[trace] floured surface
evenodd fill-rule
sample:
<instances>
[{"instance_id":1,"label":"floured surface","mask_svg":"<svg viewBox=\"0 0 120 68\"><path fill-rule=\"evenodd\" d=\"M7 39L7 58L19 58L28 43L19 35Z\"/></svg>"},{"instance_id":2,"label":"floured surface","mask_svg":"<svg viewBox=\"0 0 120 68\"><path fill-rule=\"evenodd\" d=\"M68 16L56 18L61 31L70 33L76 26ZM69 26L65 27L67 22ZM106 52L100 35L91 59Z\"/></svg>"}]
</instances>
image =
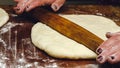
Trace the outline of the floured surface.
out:
<instances>
[{"instance_id":1,"label":"floured surface","mask_svg":"<svg viewBox=\"0 0 120 68\"><path fill-rule=\"evenodd\" d=\"M114 64L116 65L107 64L107 63L102 65L97 63L95 59L87 60L80 60L82 59L76 60L72 60L60 59L54 58L46 54L46 53L35 47L31 41L31 35L30 37L31 31L32 26L37 22L33 21L30 21L32 20L25 16L27 15L25 15L19 16L15 14L14 13L12 9L13 9L13 6L2 7L9 13L10 17L9 23L4 25L0 30L0 68L120 68L120 65ZM79 14L85 12L86 14L86 12L91 14L91 11L94 14L100 13L104 15L105 16L110 16L110 18L113 18L118 21L120 20L119 15L119 10L115 8L111 6L112 7L105 6L107 7L103 6L102 7L100 6L96 7L96 5L91 6L87 5L82 6L82 5L77 6L77 5L72 6L70 5L69 7L65 7L64 11L59 13L66 14L66 13L73 14ZM114 8L116 10L118 10L118 12L113 12L112 13L113 9L111 8ZM118 13L118 14L119 17L116 16L117 14ZM112 11L110 11L108 10L111 10L112 9ZM103 7L104 9L104 10L102 9ZM119 22L116 23L119 24Z\"/></svg>"},{"instance_id":2,"label":"floured surface","mask_svg":"<svg viewBox=\"0 0 120 68\"><path fill-rule=\"evenodd\" d=\"M4 25L8 20L9 18L8 14L4 9L0 8L0 27Z\"/></svg>"},{"instance_id":3,"label":"floured surface","mask_svg":"<svg viewBox=\"0 0 120 68\"><path fill-rule=\"evenodd\" d=\"M88 59L95 58L96 56L96 54L92 51L87 48L83 45L76 42L62 35L49 27L44 24L40 23L37 23L32 29L32 35L31 33L32 39L32 40L35 45L36 46L41 49L48 53L50 55L57 58L61 58L76 59ZM119 27L111 20L107 18L99 16L91 15L65 15L61 16L64 17L70 20L83 27L87 29L101 38L105 40L106 37L105 36L106 32L113 31L118 31L119 29ZM105 27L107 26L109 25L109 27Z\"/></svg>"}]
</instances>

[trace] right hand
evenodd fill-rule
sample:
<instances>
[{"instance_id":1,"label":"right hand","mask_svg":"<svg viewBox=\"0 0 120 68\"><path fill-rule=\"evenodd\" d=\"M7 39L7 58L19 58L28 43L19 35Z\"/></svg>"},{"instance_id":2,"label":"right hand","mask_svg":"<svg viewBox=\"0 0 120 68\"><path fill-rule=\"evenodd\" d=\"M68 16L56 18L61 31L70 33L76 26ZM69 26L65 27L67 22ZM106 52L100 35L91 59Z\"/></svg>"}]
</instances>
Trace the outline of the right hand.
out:
<instances>
[{"instance_id":1,"label":"right hand","mask_svg":"<svg viewBox=\"0 0 120 68\"><path fill-rule=\"evenodd\" d=\"M97 60L99 63L103 63L108 62L112 64L120 62L120 32L112 33L111 34L110 32L106 34L106 36L108 39L101 44L97 49L96 51L99 55L98 54Z\"/></svg>"}]
</instances>

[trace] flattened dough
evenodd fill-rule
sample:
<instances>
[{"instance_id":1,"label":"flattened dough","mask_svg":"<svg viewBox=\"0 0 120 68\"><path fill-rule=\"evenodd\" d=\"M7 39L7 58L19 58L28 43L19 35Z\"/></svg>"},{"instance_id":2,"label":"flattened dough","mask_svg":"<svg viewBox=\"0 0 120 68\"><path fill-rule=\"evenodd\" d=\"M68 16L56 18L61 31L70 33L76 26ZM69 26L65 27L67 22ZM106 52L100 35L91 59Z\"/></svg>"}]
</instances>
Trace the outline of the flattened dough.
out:
<instances>
[{"instance_id":1,"label":"flattened dough","mask_svg":"<svg viewBox=\"0 0 120 68\"><path fill-rule=\"evenodd\" d=\"M90 15L59 15L70 20L85 28L93 33L104 40L106 40L107 39L105 35L107 31L108 32L116 32L120 31L120 27L116 24L115 23L115 22L110 19L107 18L102 16Z\"/></svg>"},{"instance_id":2,"label":"flattened dough","mask_svg":"<svg viewBox=\"0 0 120 68\"><path fill-rule=\"evenodd\" d=\"M0 27L4 25L8 20L9 18L8 14L4 9L0 8Z\"/></svg>"},{"instance_id":3,"label":"flattened dough","mask_svg":"<svg viewBox=\"0 0 120 68\"><path fill-rule=\"evenodd\" d=\"M35 24L32 29L31 36L33 44L39 48L44 51L51 56L58 58L62 58L75 59L92 59L96 57L97 55L92 51L87 48L83 45L76 42L75 41L68 38L64 36L47 26L46 25L39 22L40 23ZM104 36L106 32L111 31L118 31L119 29L119 27L111 20L100 16L90 15L62 15L62 17L64 17L84 27L95 34L103 39L105 39L105 36Z\"/></svg>"}]
</instances>

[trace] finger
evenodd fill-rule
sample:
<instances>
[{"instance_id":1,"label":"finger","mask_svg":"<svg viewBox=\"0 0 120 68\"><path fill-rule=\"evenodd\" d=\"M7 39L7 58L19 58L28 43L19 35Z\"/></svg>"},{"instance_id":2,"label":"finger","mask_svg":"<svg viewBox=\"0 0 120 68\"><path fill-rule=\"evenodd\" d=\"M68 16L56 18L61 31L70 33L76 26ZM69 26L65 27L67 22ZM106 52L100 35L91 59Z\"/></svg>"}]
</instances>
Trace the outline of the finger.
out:
<instances>
[{"instance_id":1,"label":"finger","mask_svg":"<svg viewBox=\"0 0 120 68\"><path fill-rule=\"evenodd\" d=\"M29 2L26 8L26 10L27 12L39 6L43 6L47 4L53 3L55 1L53 0L38 0L34 1L30 3Z\"/></svg>"},{"instance_id":2,"label":"finger","mask_svg":"<svg viewBox=\"0 0 120 68\"><path fill-rule=\"evenodd\" d=\"M37 0L26 0L25 2L24 0L25 6L26 7L30 4L36 1Z\"/></svg>"},{"instance_id":3,"label":"finger","mask_svg":"<svg viewBox=\"0 0 120 68\"><path fill-rule=\"evenodd\" d=\"M44 3L42 2L35 1L33 2L26 7L26 10L27 12L39 6L43 6Z\"/></svg>"},{"instance_id":4,"label":"finger","mask_svg":"<svg viewBox=\"0 0 120 68\"><path fill-rule=\"evenodd\" d=\"M108 57L113 54L117 52L115 51L118 50L117 44L115 47L104 50L101 54L100 53L96 59L99 63L104 63L108 61ZM120 46L119 45L119 47L120 47Z\"/></svg>"},{"instance_id":5,"label":"finger","mask_svg":"<svg viewBox=\"0 0 120 68\"><path fill-rule=\"evenodd\" d=\"M105 63L107 61L106 58L107 57L101 56L99 55L96 59L97 62L101 64Z\"/></svg>"},{"instance_id":6,"label":"finger","mask_svg":"<svg viewBox=\"0 0 120 68\"><path fill-rule=\"evenodd\" d=\"M106 35L107 38L110 38L112 33L111 32L107 32Z\"/></svg>"},{"instance_id":7,"label":"finger","mask_svg":"<svg viewBox=\"0 0 120 68\"><path fill-rule=\"evenodd\" d=\"M120 35L120 32L113 33L109 32L107 32L106 35L107 38L109 38L113 36Z\"/></svg>"},{"instance_id":8,"label":"finger","mask_svg":"<svg viewBox=\"0 0 120 68\"><path fill-rule=\"evenodd\" d=\"M64 4L65 0L56 0L56 1L52 3L51 7L54 11L58 11L63 4Z\"/></svg>"},{"instance_id":9,"label":"finger","mask_svg":"<svg viewBox=\"0 0 120 68\"><path fill-rule=\"evenodd\" d=\"M16 8L14 8L17 14L20 14L24 12L24 4L23 3L19 3Z\"/></svg>"},{"instance_id":10,"label":"finger","mask_svg":"<svg viewBox=\"0 0 120 68\"><path fill-rule=\"evenodd\" d=\"M102 53L98 55L98 57L96 57L96 61L99 62L100 64L102 64L108 61L107 60L108 60L108 56L109 56L109 54L112 54L112 52L109 51L109 52L106 51L106 52L103 52ZM110 53L108 54L108 53Z\"/></svg>"},{"instance_id":11,"label":"finger","mask_svg":"<svg viewBox=\"0 0 120 68\"><path fill-rule=\"evenodd\" d=\"M106 49L108 49L108 47L111 47L115 44L120 41L120 36L116 35L118 36L114 36L105 41L96 49L96 53L100 54L100 53Z\"/></svg>"},{"instance_id":12,"label":"finger","mask_svg":"<svg viewBox=\"0 0 120 68\"><path fill-rule=\"evenodd\" d=\"M20 6L23 1L24 0L13 0L17 2L18 2L16 7L13 8L17 14L19 14L20 8Z\"/></svg>"},{"instance_id":13,"label":"finger","mask_svg":"<svg viewBox=\"0 0 120 68\"><path fill-rule=\"evenodd\" d=\"M114 43L115 42L111 39L105 41L96 49L96 53L99 54L103 52L101 51L104 51L107 47L111 47L113 45L110 45Z\"/></svg>"},{"instance_id":14,"label":"finger","mask_svg":"<svg viewBox=\"0 0 120 68\"><path fill-rule=\"evenodd\" d=\"M18 3L17 7L21 8L19 9L21 10L16 11L17 14L20 14L24 12L27 5L33 1L31 0L25 0L23 1L19 3Z\"/></svg>"},{"instance_id":15,"label":"finger","mask_svg":"<svg viewBox=\"0 0 120 68\"><path fill-rule=\"evenodd\" d=\"M101 53L100 55L98 55L98 57L96 59L99 63L105 63L108 60L108 57L111 55L117 52L117 51L119 51L120 48L120 46L117 46L120 45L120 42L116 42L116 44L114 43L114 45L112 47L109 47ZM119 44L117 45L117 44Z\"/></svg>"},{"instance_id":16,"label":"finger","mask_svg":"<svg viewBox=\"0 0 120 68\"><path fill-rule=\"evenodd\" d=\"M16 11L15 12L19 11L21 9L17 7L12 8Z\"/></svg>"},{"instance_id":17,"label":"finger","mask_svg":"<svg viewBox=\"0 0 120 68\"><path fill-rule=\"evenodd\" d=\"M20 6L21 2L19 3L18 3L16 7L13 8L17 14L20 14L21 12L21 7Z\"/></svg>"},{"instance_id":18,"label":"finger","mask_svg":"<svg viewBox=\"0 0 120 68\"><path fill-rule=\"evenodd\" d=\"M112 64L120 62L120 52L118 51L115 53L110 56L109 55L108 62L110 62Z\"/></svg>"}]
</instances>

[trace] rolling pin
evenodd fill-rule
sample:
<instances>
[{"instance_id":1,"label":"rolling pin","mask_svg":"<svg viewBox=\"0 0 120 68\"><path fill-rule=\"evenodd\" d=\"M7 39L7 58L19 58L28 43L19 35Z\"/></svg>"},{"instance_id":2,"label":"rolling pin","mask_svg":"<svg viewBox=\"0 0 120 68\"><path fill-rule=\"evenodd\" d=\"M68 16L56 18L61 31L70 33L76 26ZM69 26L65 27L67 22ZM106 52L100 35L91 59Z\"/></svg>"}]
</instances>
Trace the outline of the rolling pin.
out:
<instances>
[{"instance_id":1,"label":"rolling pin","mask_svg":"<svg viewBox=\"0 0 120 68\"><path fill-rule=\"evenodd\" d=\"M41 22L47 25L53 29L57 31L63 35L64 35L69 38L81 44L82 44L90 49L95 52L97 48L103 41L103 40L95 35L84 28L76 24L75 23L68 20L62 17L57 14L50 12L49 11L42 8L36 8L30 12L30 14Z\"/></svg>"}]
</instances>

